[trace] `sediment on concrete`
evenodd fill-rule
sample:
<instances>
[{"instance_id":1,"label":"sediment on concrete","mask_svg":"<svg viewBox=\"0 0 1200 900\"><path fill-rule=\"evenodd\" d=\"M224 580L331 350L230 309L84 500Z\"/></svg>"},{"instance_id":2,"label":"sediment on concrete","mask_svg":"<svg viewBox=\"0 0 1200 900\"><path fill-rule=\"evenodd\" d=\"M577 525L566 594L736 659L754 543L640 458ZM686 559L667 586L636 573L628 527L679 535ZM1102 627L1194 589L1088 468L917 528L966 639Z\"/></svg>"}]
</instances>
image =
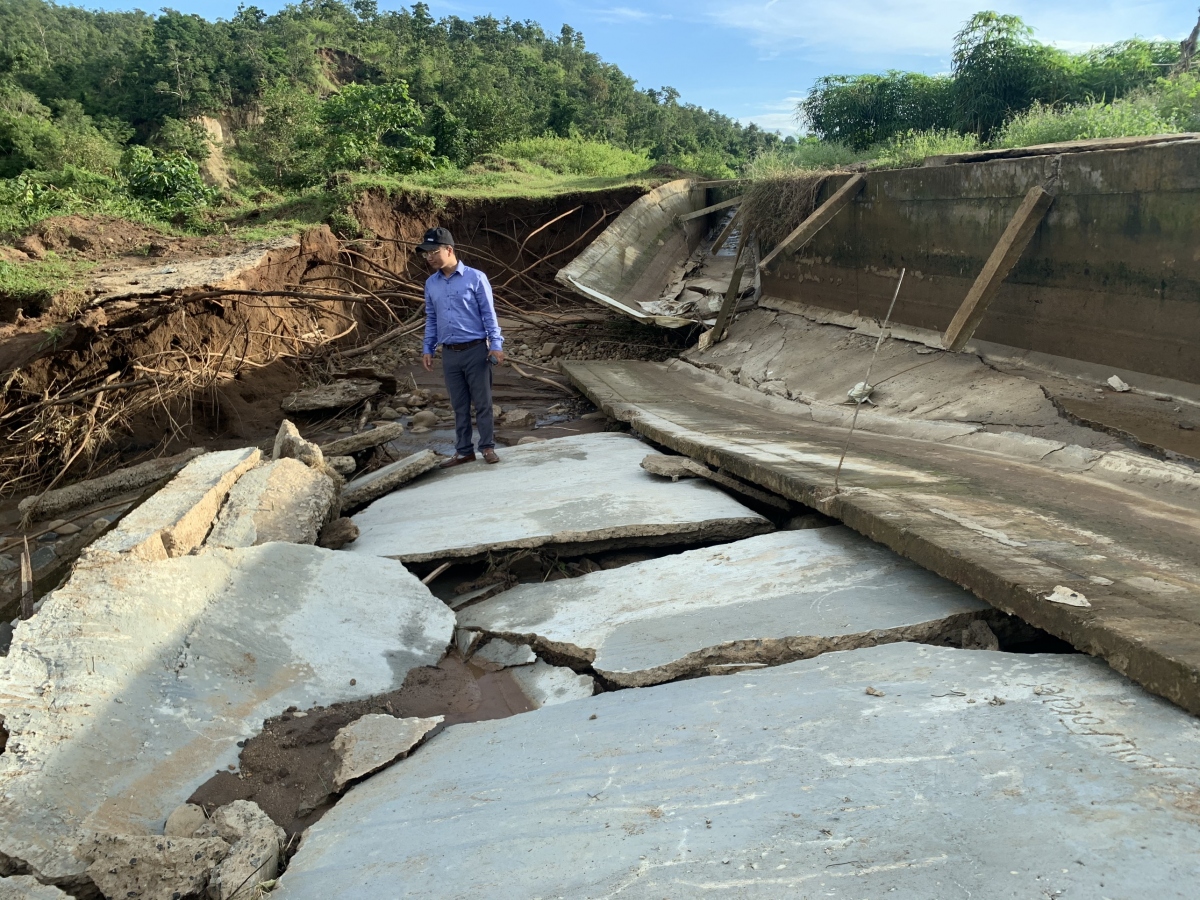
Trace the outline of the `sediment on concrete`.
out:
<instances>
[{"instance_id":1,"label":"sediment on concrete","mask_svg":"<svg viewBox=\"0 0 1200 900\"><path fill-rule=\"evenodd\" d=\"M943 897L949 883L962 895L996 896L998 884L1014 896L1187 896L1200 823L1193 753L1197 723L1094 660L1078 655L1022 655L891 644L728 677L693 679L647 690L611 692L503 720L455 726L434 737L421 752L354 789L311 830L280 882L283 900L441 895L450 869L456 895L498 897L694 896L698 891L761 898L845 890L859 896Z\"/></svg>"},{"instance_id":2,"label":"sediment on concrete","mask_svg":"<svg viewBox=\"0 0 1200 900\"><path fill-rule=\"evenodd\" d=\"M530 643L542 651L558 654L590 667L607 682L621 687L641 687L709 673L734 664L778 665L833 651L908 640L961 647L963 630L974 619L985 619L1003 631L1005 617L966 591L842 527L769 534L559 581L522 585L458 612L459 626Z\"/></svg>"},{"instance_id":3,"label":"sediment on concrete","mask_svg":"<svg viewBox=\"0 0 1200 900\"><path fill-rule=\"evenodd\" d=\"M475 463L433 473L420 482L377 500L353 518L361 536L345 549L352 553L392 557L407 562L484 556L489 551L546 547L581 553L604 547L661 543L691 543L744 537L772 529L770 522L709 485L693 481L673 483L657 479L639 467L647 446L634 438L619 434L590 434L509 448L497 466Z\"/></svg>"},{"instance_id":4,"label":"sediment on concrete","mask_svg":"<svg viewBox=\"0 0 1200 900\"><path fill-rule=\"evenodd\" d=\"M563 367L572 381L602 409L658 443L812 507L974 593L990 604L1101 658L1148 689L1200 714L1200 534L1190 470L1153 460L1130 461L1121 453L1108 454L1089 471L1064 472L1047 465L949 444L857 431L837 475L848 431L806 420L794 414L795 405L718 379L717 385L657 363L571 363ZM1089 607L1073 607L1047 600L1062 585L1085 594Z\"/></svg>"}]
</instances>

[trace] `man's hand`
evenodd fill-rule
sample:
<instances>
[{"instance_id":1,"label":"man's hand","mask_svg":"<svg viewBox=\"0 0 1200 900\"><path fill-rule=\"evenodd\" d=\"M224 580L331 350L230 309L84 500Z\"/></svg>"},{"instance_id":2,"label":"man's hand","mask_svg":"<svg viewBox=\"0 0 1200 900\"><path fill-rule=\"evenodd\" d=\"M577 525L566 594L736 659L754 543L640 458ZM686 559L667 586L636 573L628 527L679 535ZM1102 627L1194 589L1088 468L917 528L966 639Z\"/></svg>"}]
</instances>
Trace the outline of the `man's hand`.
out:
<instances>
[{"instance_id":1,"label":"man's hand","mask_svg":"<svg viewBox=\"0 0 1200 900\"><path fill-rule=\"evenodd\" d=\"M433 367L433 356L427 353L422 355L422 362L423 368L427 371L432 371Z\"/></svg>"},{"instance_id":2,"label":"man's hand","mask_svg":"<svg viewBox=\"0 0 1200 900\"><path fill-rule=\"evenodd\" d=\"M504 362L505 358L505 353L501 350L491 350L488 354L496 360L496 364L500 364Z\"/></svg>"}]
</instances>

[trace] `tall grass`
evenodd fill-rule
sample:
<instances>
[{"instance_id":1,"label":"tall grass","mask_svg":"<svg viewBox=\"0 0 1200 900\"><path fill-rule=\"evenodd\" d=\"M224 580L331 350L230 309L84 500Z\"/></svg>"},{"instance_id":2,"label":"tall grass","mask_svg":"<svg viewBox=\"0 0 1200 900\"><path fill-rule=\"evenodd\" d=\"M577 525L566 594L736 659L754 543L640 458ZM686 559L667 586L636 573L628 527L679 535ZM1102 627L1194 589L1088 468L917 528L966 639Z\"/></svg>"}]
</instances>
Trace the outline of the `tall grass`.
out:
<instances>
[{"instance_id":1,"label":"tall grass","mask_svg":"<svg viewBox=\"0 0 1200 900\"><path fill-rule=\"evenodd\" d=\"M1061 107L1038 104L1010 119L994 142L997 147L1023 147L1077 140L1176 133L1182 130L1171 117L1164 115L1155 96L1149 94L1140 94L1104 103L1099 101Z\"/></svg>"},{"instance_id":2,"label":"tall grass","mask_svg":"<svg viewBox=\"0 0 1200 900\"><path fill-rule=\"evenodd\" d=\"M856 151L847 145L831 141L827 142L812 138L803 138L793 146L766 152L757 157L745 167L744 175L753 180L767 180L805 171L826 171L845 167L870 159L871 153Z\"/></svg>"},{"instance_id":3,"label":"tall grass","mask_svg":"<svg viewBox=\"0 0 1200 900\"><path fill-rule=\"evenodd\" d=\"M892 168L920 165L926 157L974 151L980 149L980 143L974 134L963 134L950 130L928 130L924 131L912 131L894 136L886 142L872 149L874 156L870 163L871 167Z\"/></svg>"},{"instance_id":4,"label":"tall grass","mask_svg":"<svg viewBox=\"0 0 1200 900\"><path fill-rule=\"evenodd\" d=\"M515 161L524 160L557 174L602 177L622 177L646 171L654 164L645 153L626 150L608 144L576 137L541 136L512 141L500 145L489 155Z\"/></svg>"}]
</instances>

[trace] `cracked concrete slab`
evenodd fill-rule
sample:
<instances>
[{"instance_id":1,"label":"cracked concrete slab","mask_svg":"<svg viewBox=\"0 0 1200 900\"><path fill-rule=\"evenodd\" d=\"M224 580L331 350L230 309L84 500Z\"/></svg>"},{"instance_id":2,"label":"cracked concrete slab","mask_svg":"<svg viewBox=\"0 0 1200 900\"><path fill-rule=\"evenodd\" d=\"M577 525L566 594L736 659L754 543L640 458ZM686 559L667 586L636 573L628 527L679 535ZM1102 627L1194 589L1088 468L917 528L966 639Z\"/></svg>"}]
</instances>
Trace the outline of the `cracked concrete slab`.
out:
<instances>
[{"instance_id":1,"label":"cracked concrete slab","mask_svg":"<svg viewBox=\"0 0 1200 900\"><path fill-rule=\"evenodd\" d=\"M338 496L338 489L333 480L296 459L282 458L247 472L234 484L205 544L209 547L247 547L274 541L308 544L314 543Z\"/></svg>"},{"instance_id":2,"label":"cracked concrete slab","mask_svg":"<svg viewBox=\"0 0 1200 900\"><path fill-rule=\"evenodd\" d=\"M1200 773L1195 763L1200 723L1086 656L997 654L903 643L833 654L770 669L682 681L650 690L617 691L507 719L456 726L435 737L421 754L357 787L311 829L277 888L281 900L356 900L379 897L689 897L703 894L772 898L784 896L923 897L1190 897L1194 887L1195 847L1200 839Z\"/></svg>"},{"instance_id":3,"label":"cracked concrete slab","mask_svg":"<svg viewBox=\"0 0 1200 900\"><path fill-rule=\"evenodd\" d=\"M410 751L432 730L444 721L444 716L400 718L385 714L367 714L339 730L331 744L339 764L333 775L335 786L339 791L349 783L379 770Z\"/></svg>"},{"instance_id":4,"label":"cracked concrete slab","mask_svg":"<svg viewBox=\"0 0 1200 900\"><path fill-rule=\"evenodd\" d=\"M591 676L575 672L570 668L552 665L539 660L531 665L522 665L508 670L535 709L594 696L595 682Z\"/></svg>"},{"instance_id":5,"label":"cracked concrete slab","mask_svg":"<svg viewBox=\"0 0 1200 900\"><path fill-rule=\"evenodd\" d=\"M262 452L255 447L204 454L189 463L166 486L126 515L118 526L93 544L85 553L85 558L126 555L143 560L161 560L186 554L201 544L227 495L239 478L259 462Z\"/></svg>"},{"instance_id":6,"label":"cracked concrete slab","mask_svg":"<svg viewBox=\"0 0 1200 900\"><path fill-rule=\"evenodd\" d=\"M345 549L353 553L392 557L407 562L478 556L488 551L549 546L583 551L631 544L686 543L744 537L771 529L769 522L715 488L695 481L665 482L639 468L648 447L631 436L611 433L567 437L506 449L498 465L470 464L436 472L399 492L381 498L353 517L361 536Z\"/></svg>"},{"instance_id":7,"label":"cracked concrete slab","mask_svg":"<svg viewBox=\"0 0 1200 900\"><path fill-rule=\"evenodd\" d=\"M0 760L0 872L15 860L62 887L85 882L86 863L74 853L87 832L161 833L166 816L216 771L238 764L238 742L257 734L264 719L293 705L302 708L367 697L398 689L411 667L436 664L452 637L455 616L401 565L390 560L362 558L305 545L273 543L235 550L209 549L205 554L149 563L127 558L116 564L81 564L65 586L49 595L35 618L18 623L9 655L0 660L0 711L10 736Z\"/></svg>"},{"instance_id":8,"label":"cracked concrete slab","mask_svg":"<svg viewBox=\"0 0 1200 900\"><path fill-rule=\"evenodd\" d=\"M841 526L818 529L779 532L553 582L521 585L459 612L459 626L532 642L537 647L590 664L600 676L620 686L639 687L709 672L711 666L747 663L780 664L832 651L906 640L960 645L962 631L974 618L998 616L988 605L955 585Z\"/></svg>"}]
</instances>

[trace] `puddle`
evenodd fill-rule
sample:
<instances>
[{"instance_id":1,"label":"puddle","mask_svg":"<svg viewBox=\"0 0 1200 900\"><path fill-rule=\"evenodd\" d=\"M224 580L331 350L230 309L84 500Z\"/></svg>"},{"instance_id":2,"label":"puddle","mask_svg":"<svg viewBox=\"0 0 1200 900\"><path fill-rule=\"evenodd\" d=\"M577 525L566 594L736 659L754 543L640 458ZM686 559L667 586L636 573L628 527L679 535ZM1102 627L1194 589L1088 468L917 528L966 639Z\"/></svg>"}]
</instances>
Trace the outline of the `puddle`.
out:
<instances>
[{"instance_id":1,"label":"puddle","mask_svg":"<svg viewBox=\"0 0 1200 900\"><path fill-rule=\"evenodd\" d=\"M373 713L409 717L445 716L445 722L433 734L452 724L503 718L534 709L508 671L486 672L464 661L453 651L436 666L412 669L399 690L372 698L303 711L292 710L266 721L261 733L247 741L240 755L240 772L217 772L188 799L210 811L238 799L254 800L291 837L321 818L336 803L332 776L337 764L330 745L338 730L362 716Z\"/></svg>"}]
</instances>

